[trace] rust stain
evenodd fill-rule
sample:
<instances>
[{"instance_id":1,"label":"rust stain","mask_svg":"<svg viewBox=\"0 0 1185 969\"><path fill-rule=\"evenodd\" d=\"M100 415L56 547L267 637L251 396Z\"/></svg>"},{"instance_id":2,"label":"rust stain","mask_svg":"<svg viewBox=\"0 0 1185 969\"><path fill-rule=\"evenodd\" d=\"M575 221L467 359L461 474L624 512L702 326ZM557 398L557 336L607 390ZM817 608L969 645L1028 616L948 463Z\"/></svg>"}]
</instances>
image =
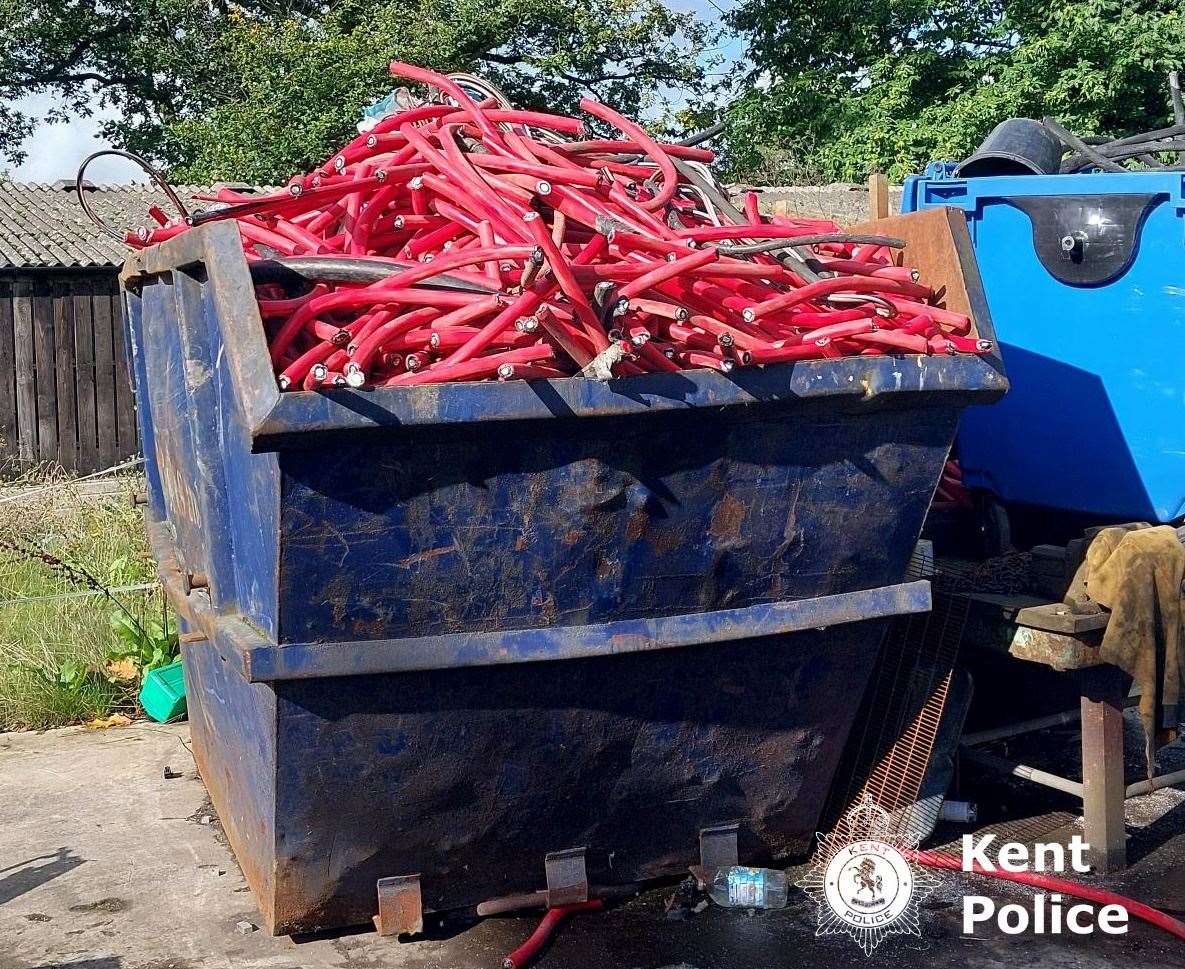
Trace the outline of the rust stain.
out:
<instances>
[{"instance_id":1,"label":"rust stain","mask_svg":"<svg viewBox=\"0 0 1185 969\"><path fill-rule=\"evenodd\" d=\"M583 533L577 529L570 529L565 534L563 538L563 543L568 546L574 546L580 543L583 537Z\"/></svg>"},{"instance_id":2,"label":"rust stain","mask_svg":"<svg viewBox=\"0 0 1185 969\"><path fill-rule=\"evenodd\" d=\"M379 639L384 637L386 633L386 626L384 620L379 618L371 619L356 618L352 626L353 638L358 639Z\"/></svg>"},{"instance_id":3,"label":"rust stain","mask_svg":"<svg viewBox=\"0 0 1185 969\"><path fill-rule=\"evenodd\" d=\"M630 516L627 522L626 529L626 538L631 542L636 541L641 537L645 530L648 519L644 510L640 509L636 509Z\"/></svg>"},{"instance_id":4,"label":"rust stain","mask_svg":"<svg viewBox=\"0 0 1185 969\"><path fill-rule=\"evenodd\" d=\"M648 539L652 547L660 554L666 554L680 547L684 542L685 535L679 525L669 528L655 529L650 532Z\"/></svg>"},{"instance_id":5,"label":"rust stain","mask_svg":"<svg viewBox=\"0 0 1185 969\"><path fill-rule=\"evenodd\" d=\"M329 605L332 611L334 623L339 624L343 623L349 610L348 604L352 598L353 592L352 584L343 572L326 584L323 591L323 601Z\"/></svg>"},{"instance_id":6,"label":"rust stain","mask_svg":"<svg viewBox=\"0 0 1185 969\"><path fill-rule=\"evenodd\" d=\"M645 648L650 642L648 637L634 633L618 633L609 637L607 641L609 652L630 651L637 651Z\"/></svg>"},{"instance_id":7,"label":"rust stain","mask_svg":"<svg viewBox=\"0 0 1185 969\"><path fill-rule=\"evenodd\" d=\"M746 507L736 498L730 494L725 494L717 504L713 512L710 530L712 537L718 541L738 537L746 515Z\"/></svg>"},{"instance_id":8,"label":"rust stain","mask_svg":"<svg viewBox=\"0 0 1185 969\"><path fill-rule=\"evenodd\" d=\"M230 791L234 789L229 770L225 767L219 772L214 771L204 748L204 741L195 736L192 751L198 772L209 793L220 824L269 929L275 927L275 895L272 880L265 868L257 866L257 855L250 850L252 842L265 845L270 830L256 818L242 818L230 809Z\"/></svg>"},{"instance_id":9,"label":"rust stain","mask_svg":"<svg viewBox=\"0 0 1185 969\"><path fill-rule=\"evenodd\" d=\"M454 544L420 551L401 560L396 564L400 567L406 567L432 560L456 551L458 547Z\"/></svg>"}]
</instances>

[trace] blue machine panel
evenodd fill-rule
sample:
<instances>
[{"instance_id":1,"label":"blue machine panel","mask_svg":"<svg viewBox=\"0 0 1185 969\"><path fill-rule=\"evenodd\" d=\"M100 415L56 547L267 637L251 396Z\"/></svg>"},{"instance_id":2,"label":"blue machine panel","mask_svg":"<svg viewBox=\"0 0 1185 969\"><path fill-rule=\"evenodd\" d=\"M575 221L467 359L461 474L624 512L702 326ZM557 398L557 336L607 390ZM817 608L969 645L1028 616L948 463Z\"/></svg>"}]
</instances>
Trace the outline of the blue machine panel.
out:
<instances>
[{"instance_id":1,"label":"blue machine panel","mask_svg":"<svg viewBox=\"0 0 1185 969\"><path fill-rule=\"evenodd\" d=\"M1185 178L1180 171L954 179L937 164L924 177L907 180L902 210L913 211L938 206L956 206L964 210L1012 388L1005 399L989 408L971 407L962 418L957 445L966 481L1009 501L1121 519L1172 522L1185 516L1185 191Z\"/></svg>"}]
</instances>

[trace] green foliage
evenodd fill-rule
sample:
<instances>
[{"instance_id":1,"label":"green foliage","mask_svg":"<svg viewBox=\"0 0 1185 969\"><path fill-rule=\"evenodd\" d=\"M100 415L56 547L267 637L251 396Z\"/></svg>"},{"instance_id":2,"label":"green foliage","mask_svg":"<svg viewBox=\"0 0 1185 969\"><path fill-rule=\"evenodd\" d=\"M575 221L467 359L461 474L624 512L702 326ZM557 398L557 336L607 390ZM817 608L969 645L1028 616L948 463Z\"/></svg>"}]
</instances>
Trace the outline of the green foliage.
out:
<instances>
[{"instance_id":1,"label":"green foliage","mask_svg":"<svg viewBox=\"0 0 1185 969\"><path fill-rule=\"evenodd\" d=\"M38 90L59 95L58 115L88 110L94 92L124 115L104 131L116 143L169 165L173 179L186 181L235 180L275 184L321 160L353 133L362 108L394 87L386 67L393 58L445 70L475 70L492 78L520 103L570 109L584 93L599 97L632 114L653 107L656 94L673 90L692 97L706 89L709 63L697 55L711 40L708 28L689 14L674 13L659 0L341 0L327 5L308 0L241 0L235 4L190 0L15 0L0 0L0 101ZM15 160L29 121L10 112L0 115L0 154Z\"/></svg>"},{"instance_id":2,"label":"green foliage","mask_svg":"<svg viewBox=\"0 0 1185 969\"><path fill-rule=\"evenodd\" d=\"M135 700L140 684L140 656L152 663L161 660L155 649L168 643L175 652L175 642L160 629L165 615L160 589L105 594L102 590L151 582L155 571L147 548L141 511L131 505L130 493L143 487L142 482L129 478L123 491L107 495L87 494L67 480L29 497L4 488L4 502L0 504L0 699L0 730L51 727L102 717L114 711L135 713ZM113 629L112 613L144 628L144 637Z\"/></svg>"},{"instance_id":3,"label":"green foliage","mask_svg":"<svg viewBox=\"0 0 1185 969\"><path fill-rule=\"evenodd\" d=\"M118 701L123 691L117 683L100 673L72 660L67 660L55 669L17 663L8 670L6 680L11 683L16 697L21 697L22 715L8 718L6 725L42 728L97 718L107 713Z\"/></svg>"},{"instance_id":4,"label":"green foliage","mask_svg":"<svg viewBox=\"0 0 1185 969\"><path fill-rule=\"evenodd\" d=\"M109 664L127 660L133 664L142 683L145 676L153 670L171 663L178 657L178 638L175 631L171 631L155 620L144 618L137 619L134 615L124 609L116 609L110 613L110 625L118 643L108 654Z\"/></svg>"},{"instance_id":5,"label":"green foliage","mask_svg":"<svg viewBox=\"0 0 1185 969\"><path fill-rule=\"evenodd\" d=\"M996 123L1011 116L1055 116L1080 133L1120 136L1168 122L1167 71L1185 66L1185 11L1177 0L1079 0L1073 3L1032 0L935 4L896 0L856 4L846 0L824 0L787 17L780 0L744 0L732 23L751 37L751 54L762 83L737 100L730 113L729 159L739 176L778 179L776 152L785 153L816 182L860 180L877 169L899 179L936 158L959 159L969 154Z\"/></svg>"}]
</instances>

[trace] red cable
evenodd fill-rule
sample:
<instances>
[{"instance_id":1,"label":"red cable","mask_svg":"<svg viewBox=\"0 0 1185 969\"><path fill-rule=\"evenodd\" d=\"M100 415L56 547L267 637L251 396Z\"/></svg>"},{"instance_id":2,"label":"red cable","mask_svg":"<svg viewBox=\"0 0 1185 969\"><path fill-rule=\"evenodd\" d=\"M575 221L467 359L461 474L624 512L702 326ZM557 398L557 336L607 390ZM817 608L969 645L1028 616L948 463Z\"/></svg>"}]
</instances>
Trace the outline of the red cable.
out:
<instances>
[{"instance_id":1,"label":"red cable","mask_svg":"<svg viewBox=\"0 0 1185 969\"><path fill-rule=\"evenodd\" d=\"M582 98L579 103L582 110L615 127L637 143L655 163L662 174L662 185L654 196L640 205L650 212L660 208L668 202L675 192L678 182L678 175L674 165L662 147L647 134L641 127L607 106L589 98Z\"/></svg>"},{"instance_id":2,"label":"red cable","mask_svg":"<svg viewBox=\"0 0 1185 969\"><path fill-rule=\"evenodd\" d=\"M1036 872L1018 872L986 869L974 862L970 871L976 874L1054 891L1104 905L1115 904L1124 908L1132 915L1161 929L1180 939L1185 939L1185 923L1145 904L1114 893ZM928 867L957 871L965 870L959 859L946 855L925 851L905 851L906 858Z\"/></svg>"},{"instance_id":3,"label":"red cable","mask_svg":"<svg viewBox=\"0 0 1185 969\"><path fill-rule=\"evenodd\" d=\"M544 946L554 933L560 923L570 914L600 910L604 907L601 899L594 899L588 901L555 907L548 910L535 930L525 942L503 959L502 964L503 969L522 969L536 959Z\"/></svg>"},{"instance_id":4,"label":"red cable","mask_svg":"<svg viewBox=\"0 0 1185 969\"><path fill-rule=\"evenodd\" d=\"M624 138L565 141L585 134L580 118L502 108L493 98L476 101L453 80L433 71L393 61L391 72L442 90L454 103L398 110L280 191L259 198L223 189L212 195L227 206L190 221L235 220L246 259L253 265L279 256L328 257L390 265L401 271L378 282L366 266L323 272L329 283L267 283L256 287L267 344L281 390L571 375L614 342L624 354L611 371L618 376L705 366L724 370L756 363L883 353L987 353L993 345L976 338L965 315L930 304L936 297L886 246L836 242L814 246L823 268L840 276L810 284L771 253L730 256L723 244L732 240L783 238L840 230L828 221L762 216L755 193L743 200L749 225L722 225L694 177L673 159L708 163L714 156L707 149L659 143L633 122L596 101L583 101L585 111L619 129ZM136 248L162 242L188 228L179 222L139 228L127 238ZM444 273L481 288L468 292L417 285ZM324 258L308 260L311 273Z\"/></svg>"}]
</instances>

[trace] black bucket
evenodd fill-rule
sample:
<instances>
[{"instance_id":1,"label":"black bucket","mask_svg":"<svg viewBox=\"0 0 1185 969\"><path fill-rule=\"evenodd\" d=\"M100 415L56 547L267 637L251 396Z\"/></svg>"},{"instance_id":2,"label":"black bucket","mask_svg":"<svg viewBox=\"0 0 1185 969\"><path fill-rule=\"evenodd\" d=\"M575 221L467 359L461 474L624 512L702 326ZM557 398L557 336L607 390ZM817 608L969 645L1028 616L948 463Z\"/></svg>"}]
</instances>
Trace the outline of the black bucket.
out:
<instances>
[{"instance_id":1,"label":"black bucket","mask_svg":"<svg viewBox=\"0 0 1185 969\"><path fill-rule=\"evenodd\" d=\"M973 177L1019 175L1046 175L1058 173L1065 147L1038 121L1027 118L1012 118L998 124L970 157L963 161L955 170L956 177Z\"/></svg>"}]
</instances>

